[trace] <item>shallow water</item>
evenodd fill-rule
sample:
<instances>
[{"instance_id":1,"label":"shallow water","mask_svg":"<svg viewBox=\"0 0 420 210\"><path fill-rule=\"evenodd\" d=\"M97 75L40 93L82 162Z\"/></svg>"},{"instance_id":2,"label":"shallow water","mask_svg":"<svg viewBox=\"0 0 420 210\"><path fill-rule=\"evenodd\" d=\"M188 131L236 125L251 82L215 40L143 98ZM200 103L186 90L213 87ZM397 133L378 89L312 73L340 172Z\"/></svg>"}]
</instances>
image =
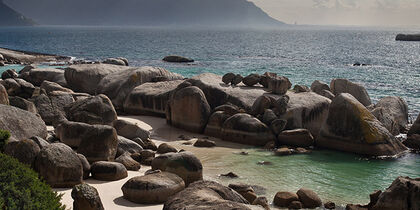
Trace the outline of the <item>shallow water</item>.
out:
<instances>
[{"instance_id":1,"label":"shallow water","mask_svg":"<svg viewBox=\"0 0 420 210\"><path fill-rule=\"evenodd\" d=\"M375 160L362 158L356 155L326 150L317 150L310 154L286 156L275 156L270 152L253 149L248 151L249 155L230 154L223 157L223 161L216 162L205 164L209 171L219 171L224 168L224 173L231 171L239 175L239 179L232 179L221 177L215 179L220 181L225 184L242 182L253 185L259 185L268 189L265 194L271 202L276 192L281 191L287 191L296 192L299 188L303 187L311 189L318 193L323 201L333 201L337 204L344 205L350 203L369 203L369 194L375 190L387 188L398 176L420 177L420 155L411 153L397 159L387 160ZM272 162L272 165L258 165L257 161L267 161Z\"/></svg>"}]
</instances>

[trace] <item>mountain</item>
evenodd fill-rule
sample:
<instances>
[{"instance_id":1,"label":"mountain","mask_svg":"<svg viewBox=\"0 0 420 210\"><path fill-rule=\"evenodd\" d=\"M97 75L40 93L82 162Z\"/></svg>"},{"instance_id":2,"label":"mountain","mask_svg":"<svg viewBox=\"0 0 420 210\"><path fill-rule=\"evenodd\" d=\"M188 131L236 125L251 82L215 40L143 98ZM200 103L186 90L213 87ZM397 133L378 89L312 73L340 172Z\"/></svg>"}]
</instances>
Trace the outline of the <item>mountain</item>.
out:
<instances>
[{"instance_id":1,"label":"mountain","mask_svg":"<svg viewBox=\"0 0 420 210\"><path fill-rule=\"evenodd\" d=\"M245 0L5 0L11 7L31 17L39 23L46 25L122 25L145 26L201 26L205 27L214 26L234 26L238 27L257 26L276 26L284 24L272 18L254 4Z\"/></svg>"},{"instance_id":2,"label":"mountain","mask_svg":"<svg viewBox=\"0 0 420 210\"><path fill-rule=\"evenodd\" d=\"M35 22L30 19L27 18L21 14L17 12L8 6L1 0L0 1L0 26L30 26L35 24Z\"/></svg>"}]
</instances>

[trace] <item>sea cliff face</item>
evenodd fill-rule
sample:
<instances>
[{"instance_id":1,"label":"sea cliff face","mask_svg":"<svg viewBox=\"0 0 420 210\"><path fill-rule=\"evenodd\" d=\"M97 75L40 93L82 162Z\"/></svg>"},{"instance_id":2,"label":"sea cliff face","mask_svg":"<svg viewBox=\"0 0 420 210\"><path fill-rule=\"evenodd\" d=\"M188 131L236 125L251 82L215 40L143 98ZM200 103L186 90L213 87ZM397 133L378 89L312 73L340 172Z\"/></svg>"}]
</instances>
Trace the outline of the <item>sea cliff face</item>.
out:
<instances>
[{"instance_id":1,"label":"sea cliff face","mask_svg":"<svg viewBox=\"0 0 420 210\"><path fill-rule=\"evenodd\" d=\"M35 25L35 22L16 11L11 8L7 5L1 0L0 1L0 26L30 26Z\"/></svg>"}]
</instances>

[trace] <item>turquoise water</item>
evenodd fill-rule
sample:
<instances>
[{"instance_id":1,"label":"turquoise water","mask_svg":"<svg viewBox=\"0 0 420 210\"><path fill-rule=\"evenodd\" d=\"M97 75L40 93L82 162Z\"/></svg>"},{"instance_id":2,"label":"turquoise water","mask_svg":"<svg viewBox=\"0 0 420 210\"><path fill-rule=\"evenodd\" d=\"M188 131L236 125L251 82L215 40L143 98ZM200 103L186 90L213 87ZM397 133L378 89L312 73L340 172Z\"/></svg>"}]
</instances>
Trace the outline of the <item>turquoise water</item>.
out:
<instances>
[{"instance_id":1,"label":"turquoise water","mask_svg":"<svg viewBox=\"0 0 420 210\"><path fill-rule=\"evenodd\" d=\"M333 201L337 204L344 205L350 203L369 203L369 194L375 190L387 188L398 176L420 177L420 155L411 153L397 159L387 160L364 159L356 155L326 150L320 150L306 155L280 156L275 156L269 152L255 149L247 150L250 154L246 156L237 154L233 154L225 156L222 162L217 162L208 165L209 170L216 169L224 169L226 173L230 171L237 173L241 178L237 179L217 178L225 184L242 182L253 185L259 185L267 188L266 195L271 201L276 192L281 191L289 191L296 192L299 188L304 187L311 189L318 193L323 201ZM272 165L258 165L257 161L267 161L272 162Z\"/></svg>"},{"instance_id":2,"label":"turquoise water","mask_svg":"<svg viewBox=\"0 0 420 210\"><path fill-rule=\"evenodd\" d=\"M411 118L415 118L420 111L420 42L398 42L394 40L397 33L410 33L411 31L392 29L293 27L274 30L258 31L248 30L176 30L149 28L83 27L25 27L21 28L0 28L0 47L64 55L93 60L120 56L128 58L132 66L146 65L161 66L188 77L205 72L212 72L218 74L233 72L245 75L252 73L276 72L289 77L294 84L310 85L316 79L329 83L332 78L346 78L364 85L374 101L389 95L399 95L407 101ZM384 189L398 176L420 177L420 156L415 154L409 154L396 160L367 160L354 155L328 151L317 151L309 155L299 155L283 157L273 156L269 153L250 149L250 156L229 155L209 166L212 169L225 169L239 174L241 181L268 187L267 196L271 199L275 192L282 190L296 191L299 187L308 187L319 193L324 200L331 200L341 204L349 202L367 202L369 193L376 189ZM174 64L162 62L163 56L175 54L191 57L197 61L193 64ZM261 160L274 162L272 166L260 166L255 163ZM350 65L357 62L371 65L356 68ZM230 181L220 179L226 183Z\"/></svg>"}]
</instances>

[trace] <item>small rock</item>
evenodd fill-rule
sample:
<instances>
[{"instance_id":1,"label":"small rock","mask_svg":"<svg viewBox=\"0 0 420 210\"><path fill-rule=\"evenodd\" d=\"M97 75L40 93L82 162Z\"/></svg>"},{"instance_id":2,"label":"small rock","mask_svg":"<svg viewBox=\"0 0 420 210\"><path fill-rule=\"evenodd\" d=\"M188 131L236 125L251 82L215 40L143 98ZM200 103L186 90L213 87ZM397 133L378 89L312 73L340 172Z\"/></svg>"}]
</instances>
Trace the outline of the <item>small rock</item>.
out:
<instances>
[{"instance_id":1,"label":"small rock","mask_svg":"<svg viewBox=\"0 0 420 210\"><path fill-rule=\"evenodd\" d=\"M290 209L301 209L303 206L301 202L299 201L292 201L288 207Z\"/></svg>"},{"instance_id":2,"label":"small rock","mask_svg":"<svg viewBox=\"0 0 420 210\"><path fill-rule=\"evenodd\" d=\"M161 143L157 149L157 153L159 154L163 154L172 152L176 152L174 153L178 152L178 150L172 146L166 143L162 143L162 145Z\"/></svg>"},{"instance_id":3,"label":"small rock","mask_svg":"<svg viewBox=\"0 0 420 210\"><path fill-rule=\"evenodd\" d=\"M231 172L224 174L220 174L220 176L222 176L232 178L236 178L240 177L236 174L232 172Z\"/></svg>"},{"instance_id":4,"label":"small rock","mask_svg":"<svg viewBox=\"0 0 420 210\"><path fill-rule=\"evenodd\" d=\"M280 148L275 151L275 155L277 156L281 156L292 155L294 152L294 150L289 148L283 147L284 148Z\"/></svg>"},{"instance_id":5,"label":"small rock","mask_svg":"<svg viewBox=\"0 0 420 210\"><path fill-rule=\"evenodd\" d=\"M237 85L242 82L243 78L241 75L237 74L233 79L231 83L233 85Z\"/></svg>"},{"instance_id":6,"label":"small rock","mask_svg":"<svg viewBox=\"0 0 420 210\"><path fill-rule=\"evenodd\" d=\"M115 162L117 162L123 164L127 170L136 171L138 171L141 167L140 163L136 161L131 157L131 153L127 152L125 152L125 153L121 155L117 158L116 157Z\"/></svg>"},{"instance_id":7,"label":"small rock","mask_svg":"<svg viewBox=\"0 0 420 210\"><path fill-rule=\"evenodd\" d=\"M162 59L162 60L167 62L182 63L189 63L194 62L194 60L189 58L184 57L175 55L169 55L171 56L167 56Z\"/></svg>"},{"instance_id":8,"label":"small rock","mask_svg":"<svg viewBox=\"0 0 420 210\"><path fill-rule=\"evenodd\" d=\"M249 203L253 203L257 197L257 194L256 196L255 192L248 191L248 192L241 194Z\"/></svg>"},{"instance_id":9,"label":"small rock","mask_svg":"<svg viewBox=\"0 0 420 210\"><path fill-rule=\"evenodd\" d=\"M272 150L276 148L276 145L274 141L271 141L267 143L263 148L267 150Z\"/></svg>"},{"instance_id":10,"label":"small rock","mask_svg":"<svg viewBox=\"0 0 420 210\"><path fill-rule=\"evenodd\" d=\"M265 197L257 197L252 203L252 205L259 205L263 207L267 210L271 210L270 209L267 198Z\"/></svg>"},{"instance_id":11,"label":"small rock","mask_svg":"<svg viewBox=\"0 0 420 210\"><path fill-rule=\"evenodd\" d=\"M210 140L198 139L194 144L193 146L198 147L215 147L216 145L216 143L215 142Z\"/></svg>"},{"instance_id":12,"label":"small rock","mask_svg":"<svg viewBox=\"0 0 420 210\"><path fill-rule=\"evenodd\" d=\"M86 185L85 183L74 186L71 193L71 196L74 200L73 205L73 209L76 210L103 210L104 208L98 192L95 188L87 184Z\"/></svg>"},{"instance_id":13,"label":"small rock","mask_svg":"<svg viewBox=\"0 0 420 210\"><path fill-rule=\"evenodd\" d=\"M259 165L272 165L273 163L269 161L260 161L256 163Z\"/></svg>"},{"instance_id":14,"label":"small rock","mask_svg":"<svg viewBox=\"0 0 420 210\"><path fill-rule=\"evenodd\" d=\"M159 170L154 170L150 169L146 171L145 174L146 175L157 173L161 173L162 171L158 169Z\"/></svg>"},{"instance_id":15,"label":"small rock","mask_svg":"<svg viewBox=\"0 0 420 210\"><path fill-rule=\"evenodd\" d=\"M245 151L242 151L238 154L243 155L248 155L249 153Z\"/></svg>"},{"instance_id":16,"label":"small rock","mask_svg":"<svg viewBox=\"0 0 420 210\"><path fill-rule=\"evenodd\" d=\"M184 140L191 140L192 138L192 137L185 135L182 135L178 136L179 139Z\"/></svg>"},{"instance_id":17,"label":"small rock","mask_svg":"<svg viewBox=\"0 0 420 210\"><path fill-rule=\"evenodd\" d=\"M292 85L288 78L286 77L280 76L278 76L270 79L268 85L269 83L268 89L274 94L282 95L286 94L287 90L289 90L290 89Z\"/></svg>"},{"instance_id":18,"label":"small rock","mask_svg":"<svg viewBox=\"0 0 420 210\"><path fill-rule=\"evenodd\" d=\"M271 123L270 127L273 132L276 136L280 134L285 128L287 124L287 120L281 119L276 119Z\"/></svg>"},{"instance_id":19,"label":"small rock","mask_svg":"<svg viewBox=\"0 0 420 210\"><path fill-rule=\"evenodd\" d=\"M299 201L299 198L297 194L296 193L288 192L277 192L275 196L273 201L274 205L275 205L279 207L289 207L290 204L294 201Z\"/></svg>"},{"instance_id":20,"label":"small rock","mask_svg":"<svg viewBox=\"0 0 420 210\"><path fill-rule=\"evenodd\" d=\"M336 207L335 203L330 201L329 201L324 204L324 208L329 209L335 209Z\"/></svg>"},{"instance_id":21,"label":"small rock","mask_svg":"<svg viewBox=\"0 0 420 210\"><path fill-rule=\"evenodd\" d=\"M260 82L260 77L261 79L260 75L256 74L251 74L249 75L244 78L243 78L242 82L246 85L251 87L255 85Z\"/></svg>"},{"instance_id":22,"label":"small rock","mask_svg":"<svg viewBox=\"0 0 420 210\"><path fill-rule=\"evenodd\" d=\"M230 84L233 80L235 76L236 75L232 73L228 73L226 74L222 77L222 81L226 84Z\"/></svg>"},{"instance_id":23,"label":"small rock","mask_svg":"<svg viewBox=\"0 0 420 210\"><path fill-rule=\"evenodd\" d=\"M2 79L4 80L10 78L17 78L18 76L18 75L15 69L9 69L5 71L4 71L1 76Z\"/></svg>"},{"instance_id":24,"label":"small rock","mask_svg":"<svg viewBox=\"0 0 420 210\"><path fill-rule=\"evenodd\" d=\"M307 154L311 153L311 151L304 148L298 147L299 148L295 148L297 149L295 150L297 154Z\"/></svg>"},{"instance_id":25,"label":"small rock","mask_svg":"<svg viewBox=\"0 0 420 210\"><path fill-rule=\"evenodd\" d=\"M108 181L114 181L126 178L128 175L127 171L124 165L120 163L115 162L99 161L94 163L91 166L91 171L93 178L97 180Z\"/></svg>"},{"instance_id":26,"label":"small rock","mask_svg":"<svg viewBox=\"0 0 420 210\"><path fill-rule=\"evenodd\" d=\"M309 87L302 85L295 85L293 89L296 93L306 92L310 92L311 91Z\"/></svg>"}]
</instances>

